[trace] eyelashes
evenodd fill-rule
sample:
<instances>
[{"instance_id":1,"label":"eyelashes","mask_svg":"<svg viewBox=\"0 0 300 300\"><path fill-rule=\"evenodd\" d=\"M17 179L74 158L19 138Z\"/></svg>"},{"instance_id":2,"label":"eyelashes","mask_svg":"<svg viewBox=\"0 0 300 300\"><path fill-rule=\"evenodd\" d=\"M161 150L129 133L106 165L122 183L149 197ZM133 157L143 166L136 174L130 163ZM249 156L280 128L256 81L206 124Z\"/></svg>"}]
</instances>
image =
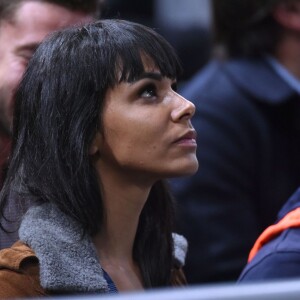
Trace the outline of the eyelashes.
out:
<instances>
[{"instance_id":1,"label":"eyelashes","mask_svg":"<svg viewBox=\"0 0 300 300\"><path fill-rule=\"evenodd\" d=\"M142 99L151 100L153 101L163 96L164 93L166 93L165 87L163 88L159 85L162 83L151 82L146 84L141 88L139 89L138 93L138 97ZM171 89L175 92L177 92L177 82L173 82L171 85Z\"/></svg>"},{"instance_id":2,"label":"eyelashes","mask_svg":"<svg viewBox=\"0 0 300 300\"><path fill-rule=\"evenodd\" d=\"M156 88L155 84L151 83L146 85L139 91L139 96L143 98L152 98L157 97L157 86Z\"/></svg>"}]
</instances>

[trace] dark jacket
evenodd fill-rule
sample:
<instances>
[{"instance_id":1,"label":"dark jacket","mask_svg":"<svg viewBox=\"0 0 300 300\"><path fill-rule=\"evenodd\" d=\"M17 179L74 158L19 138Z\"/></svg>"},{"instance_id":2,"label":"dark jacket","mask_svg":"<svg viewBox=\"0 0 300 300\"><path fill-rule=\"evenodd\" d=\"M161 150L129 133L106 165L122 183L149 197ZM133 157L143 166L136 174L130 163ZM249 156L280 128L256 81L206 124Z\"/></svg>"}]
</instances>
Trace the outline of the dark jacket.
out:
<instances>
[{"instance_id":1,"label":"dark jacket","mask_svg":"<svg viewBox=\"0 0 300 300\"><path fill-rule=\"evenodd\" d=\"M186 264L187 281L192 283L236 280L247 261L248 254L255 240L264 229L275 221L278 210L300 184L300 98L273 70L266 61L258 59L254 60L241 59L224 62L212 62L188 84L181 92L183 96L195 103L197 110L192 122L198 133L197 143L198 143L197 155L199 162L199 171L191 177L172 181L175 195L179 202L179 216L181 233L189 240L189 253Z\"/></svg>"},{"instance_id":2,"label":"dark jacket","mask_svg":"<svg viewBox=\"0 0 300 300\"><path fill-rule=\"evenodd\" d=\"M257 281L276 279L300 278L300 189L293 195L279 213L280 220L275 224L270 226L264 231L256 242L249 256L249 262L243 271L239 279L239 282Z\"/></svg>"}]
</instances>

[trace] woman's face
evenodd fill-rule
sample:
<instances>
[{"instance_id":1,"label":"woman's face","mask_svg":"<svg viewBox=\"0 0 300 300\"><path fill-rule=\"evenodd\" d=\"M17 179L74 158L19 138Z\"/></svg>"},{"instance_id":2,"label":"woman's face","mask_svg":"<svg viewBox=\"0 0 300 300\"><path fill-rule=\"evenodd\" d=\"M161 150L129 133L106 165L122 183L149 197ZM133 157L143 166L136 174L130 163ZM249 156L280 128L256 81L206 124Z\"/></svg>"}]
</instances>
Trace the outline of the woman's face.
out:
<instances>
[{"instance_id":1,"label":"woman's face","mask_svg":"<svg viewBox=\"0 0 300 300\"><path fill-rule=\"evenodd\" d=\"M145 73L135 81L131 83L124 82L107 91L102 117L104 130L99 148L101 164L106 166L105 170L115 170L124 171L127 176L133 175L142 178L154 180L192 174L198 169L198 162L196 156L196 134L191 124L191 118L195 111L195 106L174 91L176 82L161 75L157 68L148 63L145 68Z\"/></svg>"}]
</instances>

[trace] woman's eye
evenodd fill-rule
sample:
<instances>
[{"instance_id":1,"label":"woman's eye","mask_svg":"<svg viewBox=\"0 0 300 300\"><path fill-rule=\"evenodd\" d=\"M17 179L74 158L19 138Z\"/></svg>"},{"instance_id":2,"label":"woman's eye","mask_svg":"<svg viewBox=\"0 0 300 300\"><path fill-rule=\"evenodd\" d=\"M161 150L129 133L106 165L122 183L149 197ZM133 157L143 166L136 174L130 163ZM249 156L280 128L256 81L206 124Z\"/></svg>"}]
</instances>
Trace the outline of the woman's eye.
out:
<instances>
[{"instance_id":1,"label":"woman's eye","mask_svg":"<svg viewBox=\"0 0 300 300\"><path fill-rule=\"evenodd\" d=\"M152 85L149 85L143 88L140 93L140 96L144 98L152 98L157 96L156 88L155 85L151 84Z\"/></svg>"}]
</instances>

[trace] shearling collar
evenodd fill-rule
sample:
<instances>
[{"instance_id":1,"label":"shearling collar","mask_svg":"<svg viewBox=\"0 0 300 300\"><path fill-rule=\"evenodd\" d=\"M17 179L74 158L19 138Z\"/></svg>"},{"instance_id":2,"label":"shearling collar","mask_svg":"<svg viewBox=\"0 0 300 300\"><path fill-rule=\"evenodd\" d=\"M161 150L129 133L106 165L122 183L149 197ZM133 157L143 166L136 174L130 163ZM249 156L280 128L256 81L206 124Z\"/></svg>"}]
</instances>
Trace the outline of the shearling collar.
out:
<instances>
[{"instance_id":1,"label":"shearling collar","mask_svg":"<svg viewBox=\"0 0 300 300\"><path fill-rule=\"evenodd\" d=\"M66 291L71 290L75 292L107 292L108 287L98 260L95 249L89 237L87 236L82 237L82 231L78 223L68 217L54 205L48 203L30 208L24 217L19 230L20 239L31 247L34 251L39 260L40 270L40 281L43 288L50 290Z\"/></svg>"},{"instance_id":2,"label":"shearling collar","mask_svg":"<svg viewBox=\"0 0 300 300\"><path fill-rule=\"evenodd\" d=\"M84 292L100 292L104 293L108 291L108 286L103 274L95 249L91 240L88 235L82 236L82 231L79 224L61 211L53 204L46 203L39 206L34 206L30 208L24 217L20 227L19 233L20 239L32 248L39 260L40 270L40 279L41 285L45 290ZM184 237L173 233L174 245L174 256L176 263L180 266L184 265L187 248L187 242Z\"/></svg>"}]
</instances>

